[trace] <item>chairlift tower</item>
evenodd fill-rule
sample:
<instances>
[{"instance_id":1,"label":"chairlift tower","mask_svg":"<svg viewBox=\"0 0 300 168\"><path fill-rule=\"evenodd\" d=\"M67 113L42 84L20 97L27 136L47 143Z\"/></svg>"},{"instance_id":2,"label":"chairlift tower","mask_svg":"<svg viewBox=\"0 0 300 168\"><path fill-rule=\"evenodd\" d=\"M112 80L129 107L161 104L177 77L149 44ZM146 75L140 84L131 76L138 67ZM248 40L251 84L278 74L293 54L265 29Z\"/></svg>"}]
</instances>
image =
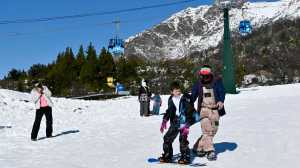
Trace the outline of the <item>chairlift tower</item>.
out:
<instances>
[{"instance_id":1,"label":"chairlift tower","mask_svg":"<svg viewBox=\"0 0 300 168\"><path fill-rule=\"evenodd\" d=\"M224 85L226 93L236 94L235 77L235 73L234 60L232 52L230 35L229 18L229 11L233 6L234 8L236 3L235 0L216 0L215 3L224 13L224 40L223 59L223 67L222 72Z\"/></svg>"}]
</instances>

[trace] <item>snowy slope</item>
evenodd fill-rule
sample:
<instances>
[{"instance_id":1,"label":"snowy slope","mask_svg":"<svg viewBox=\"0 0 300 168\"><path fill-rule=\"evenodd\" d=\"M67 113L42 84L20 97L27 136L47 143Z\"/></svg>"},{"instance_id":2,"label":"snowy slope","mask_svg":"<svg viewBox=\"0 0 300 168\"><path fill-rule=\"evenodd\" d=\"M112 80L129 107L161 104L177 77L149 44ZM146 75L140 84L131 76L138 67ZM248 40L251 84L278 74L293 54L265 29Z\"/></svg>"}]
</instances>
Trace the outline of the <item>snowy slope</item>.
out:
<instances>
[{"instance_id":1,"label":"snowy slope","mask_svg":"<svg viewBox=\"0 0 300 168\"><path fill-rule=\"evenodd\" d=\"M0 90L0 168L103 168L138 168L179 167L175 165L167 165L149 164L145 161L150 157L156 157L162 153L162 136L159 131L162 116L154 116L147 118L139 118L139 104L136 97L130 97L104 101L91 101L73 100L61 98L54 98L55 107L53 111L54 121L54 135L60 135L50 139L42 139L36 142L30 141L30 134L34 116L34 107L28 94L5 90ZM299 102L300 98L300 84L243 89L239 95L227 95L226 102L227 115L221 121L221 126L215 139L218 161L210 162L203 158L196 158L193 162L199 162L215 168L275 168L298 167L300 154L299 148L300 144ZM192 126L189 138L190 148L201 133L200 124ZM43 120L38 138L43 138L45 134L45 124ZM177 138L174 145L174 154L179 153ZM163 105L162 110L166 109L167 96L163 96Z\"/></svg>"},{"instance_id":2,"label":"snowy slope","mask_svg":"<svg viewBox=\"0 0 300 168\"><path fill-rule=\"evenodd\" d=\"M199 52L208 48L217 46L222 39L223 35L223 12L214 6L205 5L194 8L188 8L173 15L169 18L151 29L147 30L127 39L126 49L127 55L139 55L149 59L174 59L181 58L195 52ZM234 8L230 10L230 27L232 31L238 31L238 26L240 21L245 19L250 20L254 29L258 28L266 24L270 24L280 19L294 19L300 17L300 0L282 0L274 2L248 2L244 4L243 8L245 8L243 17L241 8Z\"/></svg>"}]
</instances>

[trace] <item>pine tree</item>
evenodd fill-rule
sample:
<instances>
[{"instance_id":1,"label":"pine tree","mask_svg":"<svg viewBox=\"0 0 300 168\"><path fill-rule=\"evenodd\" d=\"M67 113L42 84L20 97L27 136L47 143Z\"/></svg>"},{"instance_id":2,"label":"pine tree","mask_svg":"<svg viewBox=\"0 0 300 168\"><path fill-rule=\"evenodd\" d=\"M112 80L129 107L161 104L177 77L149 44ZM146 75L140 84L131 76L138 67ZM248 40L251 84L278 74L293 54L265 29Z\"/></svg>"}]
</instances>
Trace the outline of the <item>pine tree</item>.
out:
<instances>
[{"instance_id":1,"label":"pine tree","mask_svg":"<svg viewBox=\"0 0 300 168\"><path fill-rule=\"evenodd\" d=\"M81 70L80 74L80 78L81 82L85 83L85 84L90 90L94 90L95 91L99 89L98 75L99 73L98 67L98 63L96 51L91 42L87 50L87 60L84 64Z\"/></svg>"},{"instance_id":2,"label":"pine tree","mask_svg":"<svg viewBox=\"0 0 300 168\"><path fill-rule=\"evenodd\" d=\"M97 65L97 54L95 49L93 45L91 44L93 43L90 43L87 50L87 60L90 65L94 67L98 66Z\"/></svg>"},{"instance_id":3,"label":"pine tree","mask_svg":"<svg viewBox=\"0 0 300 168\"><path fill-rule=\"evenodd\" d=\"M116 68L115 69L115 65L112 55L104 48L103 47L99 56L99 68L101 76L101 77L105 77L105 78L109 76L113 76L115 72Z\"/></svg>"},{"instance_id":4,"label":"pine tree","mask_svg":"<svg viewBox=\"0 0 300 168\"><path fill-rule=\"evenodd\" d=\"M8 80L12 80L16 81L20 79L22 76L22 72L18 70L13 68L13 69L9 71L7 76L6 79Z\"/></svg>"},{"instance_id":5,"label":"pine tree","mask_svg":"<svg viewBox=\"0 0 300 168\"><path fill-rule=\"evenodd\" d=\"M28 75L30 79L44 79L47 74L49 70L47 66L42 64L36 64L32 65L28 71Z\"/></svg>"},{"instance_id":6,"label":"pine tree","mask_svg":"<svg viewBox=\"0 0 300 168\"><path fill-rule=\"evenodd\" d=\"M75 78L79 78L80 77L80 73L81 69L86 62L86 59L84 51L83 46L81 45L78 52L76 56L75 64L74 68L76 72L77 77Z\"/></svg>"},{"instance_id":7,"label":"pine tree","mask_svg":"<svg viewBox=\"0 0 300 168\"><path fill-rule=\"evenodd\" d=\"M120 57L116 63L116 67L117 71L116 75L117 81L123 84L127 87L129 87L133 82L138 80L138 77L136 69L137 67L137 62L133 60L129 60L126 58L122 56L123 57Z\"/></svg>"},{"instance_id":8,"label":"pine tree","mask_svg":"<svg viewBox=\"0 0 300 168\"><path fill-rule=\"evenodd\" d=\"M73 54L72 48L68 47L67 47L65 53L65 55L67 63L68 66L72 65L75 59L74 56L74 52Z\"/></svg>"},{"instance_id":9,"label":"pine tree","mask_svg":"<svg viewBox=\"0 0 300 168\"><path fill-rule=\"evenodd\" d=\"M65 51L66 52L60 53L58 54L56 62L51 69L52 70L48 73L47 80L52 82L51 83L52 87L53 85L54 91L57 95L64 95L62 96L70 95L71 90L72 82L76 75L75 71L74 70L74 64L75 60L73 52L71 48L67 47Z\"/></svg>"}]
</instances>

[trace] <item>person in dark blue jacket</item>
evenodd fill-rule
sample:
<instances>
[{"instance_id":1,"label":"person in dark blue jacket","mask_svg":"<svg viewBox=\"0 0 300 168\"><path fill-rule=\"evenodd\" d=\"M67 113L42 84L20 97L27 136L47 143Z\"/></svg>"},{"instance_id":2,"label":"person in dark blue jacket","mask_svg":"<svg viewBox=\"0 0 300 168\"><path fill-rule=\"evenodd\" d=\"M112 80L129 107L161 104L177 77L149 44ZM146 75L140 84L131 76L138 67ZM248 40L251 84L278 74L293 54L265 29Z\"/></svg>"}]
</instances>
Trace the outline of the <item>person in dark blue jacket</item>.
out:
<instances>
[{"instance_id":1,"label":"person in dark blue jacket","mask_svg":"<svg viewBox=\"0 0 300 168\"><path fill-rule=\"evenodd\" d=\"M220 116L224 116L226 113L224 107L225 94L225 90L221 78L215 78L209 65L204 65L199 71L200 79L195 84L192 89L191 101L194 103L198 98L198 106L197 110L200 114L201 118L200 117L201 124L202 134L200 138L196 142L193 148L193 150L198 156L203 157L206 155L208 160L216 160L217 158L213 144L213 139L218 129Z\"/></svg>"},{"instance_id":2,"label":"person in dark blue jacket","mask_svg":"<svg viewBox=\"0 0 300 168\"><path fill-rule=\"evenodd\" d=\"M159 115L160 108L162 104L162 100L159 94L157 93L159 92L155 92L155 95L151 98L153 101L153 107L152 114L155 115Z\"/></svg>"},{"instance_id":3,"label":"person in dark blue jacket","mask_svg":"<svg viewBox=\"0 0 300 168\"><path fill-rule=\"evenodd\" d=\"M180 147L181 157L177 162L181 164L186 164L190 163L190 156L189 143L187 138L189 133L189 127L192 121L192 115L195 110L192 105L190 101L190 94L181 94L180 86L178 82L173 82L171 85L171 95L168 100L168 108L164 114L163 119L160 130L162 134L167 127L167 123L170 119L170 126L167 132L164 136L163 151L162 157L159 158L160 162L172 162L173 152L172 144L178 134L180 134L179 139L180 143Z\"/></svg>"}]
</instances>

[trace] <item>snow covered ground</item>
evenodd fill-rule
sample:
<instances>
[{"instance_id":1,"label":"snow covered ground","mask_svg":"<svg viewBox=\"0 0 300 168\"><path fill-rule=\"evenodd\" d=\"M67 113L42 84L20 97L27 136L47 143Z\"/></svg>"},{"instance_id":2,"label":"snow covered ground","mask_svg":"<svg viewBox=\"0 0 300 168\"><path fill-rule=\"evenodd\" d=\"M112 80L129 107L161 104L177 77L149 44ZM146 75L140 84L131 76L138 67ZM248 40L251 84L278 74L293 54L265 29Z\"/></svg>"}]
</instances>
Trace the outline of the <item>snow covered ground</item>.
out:
<instances>
[{"instance_id":1,"label":"snow covered ground","mask_svg":"<svg viewBox=\"0 0 300 168\"><path fill-rule=\"evenodd\" d=\"M110 168L137 168L178 167L178 165L147 164L147 158L159 156L162 152L162 136L159 131L162 115L145 118L139 117L139 104L136 97L130 97L104 101L91 101L73 100L61 98L54 98L55 106L53 110L55 138L45 139L45 123L43 119L39 135L40 140L36 142L30 141L30 134L34 118L34 105L29 101L31 97L27 94L1 89L0 94L0 168ZM219 168L274 168L297 167L299 163L300 151L300 125L299 118L300 84L287 85L242 89L239 95L227 95L226 102L227 115L221 119L221 125L215 139L218 161L210 162L205 158L195 158L194 162L206 164L206 167ZM201 133L199 122L192 127L189 139L191 147ZM174 154L179 154L178 139L175 140L174 147ZM163 103L162 112L166 109L167 96L163 96Z\"/></svg>"}]
</instances>

